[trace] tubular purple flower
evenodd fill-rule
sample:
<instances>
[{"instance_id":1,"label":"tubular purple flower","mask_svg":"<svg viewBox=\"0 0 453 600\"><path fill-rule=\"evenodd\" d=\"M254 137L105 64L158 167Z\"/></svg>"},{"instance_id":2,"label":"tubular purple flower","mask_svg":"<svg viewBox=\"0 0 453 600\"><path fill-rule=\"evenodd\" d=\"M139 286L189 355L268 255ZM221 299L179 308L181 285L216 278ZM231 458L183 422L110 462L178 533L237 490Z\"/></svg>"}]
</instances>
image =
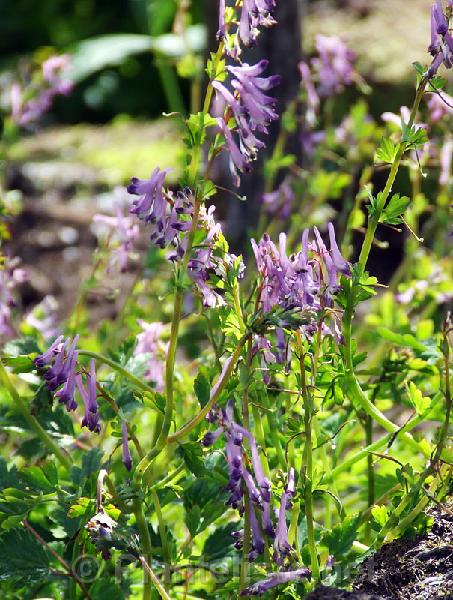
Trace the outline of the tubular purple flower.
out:
<instances>
[{"instance_id":1,"label":"tubular purple flower","mask_svg":"<svg viewBox=\"0 0 453 600\"><path fill-rule=\"evenodd\" d=\"M160 171L157 167L151 175L150 180L141 180L135 177L131 179L131 182L127 188L128 193L139 196L139 200L134 200L130 212L137 215L139 219L156 224L158 228L163 223L166 212L166 202L163 196L163 187L165 178L169 170Z\"/></svg>"},{"instance_id":2,"label":"tubular purple flower","mask_svg":"<svg viewBox=\"0 0 453 600\"><path fill-rule=\"evenodd\" d=\"M305 87L307 94L307 108L305 116L306 121L310 128L313 127L316 121L316 115L319 109L320 101L319 97L314 85L310 69L307 63L303 62L299 62L299 69L302 81Z\"/></svg>"},{"instance_id":3,"label":"tubular purple flower","mask_svg":"<svg viewBox=\"0 0 453 600\"><path fill-rule=\"evenodd\" d=\"M350 49L338 38L321 35L316 35L316 48L320 57L312 59L312 64L317 72L319 81L317 92L322 97L329 97L342 91L345 85L350 85L356 76L353 64L355 59L355 53Z\"/></svg>"},{"instance_id":4,"label":"tubular purple flower","mask_svg":"<svg viewBox=\"0 0 453 600\"><path fill-rule=\"evenodd\" d=\"M332 257L334 264L338 271L342 273L347 276L351 276L351 268L349 263L342 256L337 244L335 236L335 232L333 224L330 221L328 224L328 229L330 245L330 253Z\"/></svg>"},{"instance_id":5,"label":"tubular purple flower","mask_svg":"<svg viewBox=\"0 0 453 600\"><path fill-rule=\"evenodd\" d=\"M310 570L304 567L293 571L274 573L263 580L255 583L240 592L240 596L258 596L262 595L267 591L277 586L299 580L306 577L310 574Z\"/></svg>"},{"instance_id":6,"label":"tubular purple flower","mask_svg":"<svg viewBox=\"0 0 453 600\"><path fill-rule=\"evenodd\" d=\"M58 398L59 403L64 404L68 412L75 411L77 408L77 404L74 397L75 395L76 380L76 376L75 372L78 354L75 350L69 360L69 374L67 379L63 386L60 390L55 393L55 398Z\"/></svg>"},{"instance_id":7,"label":"tubular purple flower","mask_svg":"<svg viewBox=\"0 0 453 600\"><path fill-rule=\"evenodd\" d=\"M60 351L62 343L64 339L63 335L60 335L51 345L45 352L34 359L34 363L38 368L42 368L45 366L50 364L55 357Z\"/></svg>"},{"instance_id":8,"label":"tubular purple flower","mask_svg":"<svg viewBox=\"0 0 453 600\"><path fill-rule=\"evenodd\" d=\"M164 325L160 322L148 323L142 320L137 320L138 324L142 330L137 336L137 344L134 350L134 356L150 355L147 369L144 376L146 380L154 383L157 391L162 391L164 387L163 375L164 369L164 361L168 347L168 343L162 341L162 337L164 329Z\"/></svg>"},{"instance_id":9,"label":"tubular purple flower","mask_svg":"<svg viewBox=\"0 0 453 600\"><path fill-rule=\"evenodd\" d=\"M96 376L93 365L94 361L91 362L90 369L90 373L87 384L88 392L84 387L81 375L76 375L76 383L84 404L85 414L81 422L82 427L87 427L91 432L99 433L101 429L101 426L99 422L99 417L97 400L96 381Z\"/></svg>"},{"instance_id":10,"label":"tubular purple flower","mask_svg":"<svg viewBox=\"0 0 453 600\"><path fill-rule=\"evenodd\" d=\"M284 557L288 556L292 551L293 549L288 541L288 533L286 519L286 510L291 508L291 500L293 497L295 492L294 485L294 469L290 468L288 475L288 479L287 486L281 497L281 503L279 512L274 544L274 559L277 564L282 564Z\"/></svg>"},{"instance_id":11,"label":"tubular purple flower","mask_svg":"<svg viewBox=\"0 0 453 600\"><path fill-rule=\"evenodd\" d=\"M249 499L248 506L249 515L251 530L252 544L251 551L249 555L249 562L255 559L257 555L263 554L265 545L264 541L258 521L256 516L254 507L253 503Z\"/></svg>"},{"instance_id":12,"label":"tubular purple flower","mask_svg":"<svg viewBox=\"0 0 453 600\"><path fill-rule=\"evenodd\" d=\"M220 0L219 7L219 25L217 33L217 38L219 41L224 39L224 38L226 34L226 24L225 20L226 4L226 0Z\"/></svg>"},{"instance_id":13,"label":"tubular purple flower","mask_svg":"<svg viewBox=\"0 0 453 600\"><path fill-rule=\"evenodd\" d=\"M224 431L223 427L219 427L215 432L207 432L202 439L201 443L205 447L209 447L213 445L217 440L224 432Z\"/></svg>"},{"instance_id":14,"label":"tubular purple flower","mask_svg":"<svg viewBox=\"0 0 453 600\"><path fill-rule=\"evenodd\" d=\"M235 119L235 125L231 131L225 119L217 119L220 131L224 135L227 148L230 153L230 166L236 185L239 185L238 171L243 172L250 170L250 164L256 157L258 150L265 146L254 134L256 130L267 134L267 125L279 117L274 108L276 103L275 99L262 93L273 88L280 82L280 76L261 77L268 65L268 61L263 60L255 65L228 66L227 69L233 77L231 84L236 93L232 94L223 84L215 80L212 84L217 93L221 95ZM236 142L233 136L233 130L237 135L240 141Z\"/></svg>"},{"instance_id":15,"label":"tubular purple flower","mask_svg":"<svg viewBox=\"0 0 453 600\"><path fill-rule=\"evenodd\" d=\"M441 0L436 0L431 9L431 41L428 50L434 58L432 63L428 71L429 78L433 77L442 63L448 69L452 68L453 64L453 38L449 31L449 23L447 18L443 11Z\"/></svg>"},{"instance_id":16,"label":"tubular purple flower","mask_svg":"<svg viewBox=\"0 0 453 600\"><path fill-rule=\"evenodd\" d=\"M128 436L127 423L124 419L122 422L122 461L127 470L130 471L132 470L132 459L129 447L128 440Z\"/></svg>"}]
</instances>

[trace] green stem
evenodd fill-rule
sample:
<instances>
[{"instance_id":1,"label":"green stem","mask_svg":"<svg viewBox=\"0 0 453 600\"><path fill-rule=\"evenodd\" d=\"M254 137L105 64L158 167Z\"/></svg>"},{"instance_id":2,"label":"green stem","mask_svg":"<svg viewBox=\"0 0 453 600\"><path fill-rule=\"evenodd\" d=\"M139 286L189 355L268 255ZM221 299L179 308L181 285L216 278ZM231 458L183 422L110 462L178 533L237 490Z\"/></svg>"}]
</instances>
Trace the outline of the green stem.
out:
<instances>
[{"instance_id":1,"label":"green stem","mask_svg":"<svg viewBox=\"0 0 453 600\"><path fill-rule=\"evenodd\" d=\"M356 463L366 458L370 452L376 451L388 444L395 438L395 433L388 433L377 441L353 454L347 458L342 460L340 464L334 468L328 476L326 481L334 480L341 473L348 470ZM413 429L421 423L429 419L431 412L433 411L441 397L441 393L439 391L433 398L431 406L428 411L421 415L417 415L408 421L404 426L400 428L397 435L401 435Z\"/></svg>"},{"instance_id":2,"label":"green stem","mask_svg":"<svg viewBox=\"0 0 453 600\"><path fill-rule=\"evenodd\" d=\"M296 333L297 346L299 354L299 361L301 380L301 389L304 405L304 430L305 434L304 457L304 461L305 465L302 465L302 473L304 485L305 510L307 525L307 535L311 564L312 576L315 582L318 582L320 578L320 571L315 539L314 532L313 482L313 459L312 436L312 420L314 417L313 397L307 385L305 367L305 355L302 342L301 334L298 330Z\"/></svg>"},{"instance_id":3,"label":"green stem","mask_svg":"<svg viewBox=\"0 0 453 600\"><path fill-rule=\"evenodd\" d=\"M163 600L172 600L168 594L156 575L154 573L145 557L141 556L140 555L139 559L143 567L144 572L148 577L144 580L149 584L151 580L153 584ZM151 586L150 587L150 591L152 591ZM145 596L142 597L145 598ZM151 596L148 597L151 598Z\"/></svg>"},{"instance_id":4,"label":"green stem","mask_svg":"<svg viewBox=\"0 0 453 600\"><path fill-rule=\"evenodd\" d=\"M134 386L143 391L152 393L154 396L155 389L136 377L116 362L101 354L92 351L82 350L78 351L79 356L84 356L92 358L101 363L111 367L111 368L130 381Z\"/></svg>"},{"instance_id":5,"label":"green stem","mask_svg":"<svg viewBox=\"0 0 453 600\"><path fill-rule=\"evenodd\" d=\"M239 360L244 345L250 334L245 334L238 343L238 344L233 354L226 362L222 372L218 380L211 390L210 399L203 409L192 419L172 435L168 439L169 443L173 443L188 435L191 431L201 423L218 399L230 378L238 360Z\"/></svg>"},{"instance_id":6,"label":"green stem","mask_svg":"<svg viewBox=\"0 0 453 600\"><path fill-rule=\"evenodd\" d=\"M249 555L251 546L251 526L250 511L254 509L251 503L247 487L243 483L244 503L245 510L242 556L240 572L240 578L239 591L244 590L247 584L248 578ZM249 387L251 374L250 372L253 358L252 353L252 339L249 337L247 341L246 374L247 377L243 394L242 414L244 427L250 431L249 404ZM238 294L236 293L239 310L236 306L236 310L242 323L242 311L240 307Z\"/></svg>"},{"instance_id":7,"label":"green stem","mask_svg":"<svg viewBox=\"0 0 453 600\"><path fill-rule=\"evenodd\" d=\"M71 466L72 462L68 454L58 446L58 445L42 427L38 421L29 411L29 409L26 403L19 394L1 360L0 361L0 379L11 397L14 403L32 429L43 443L56 457L63 467L69 470Z\"/></svg>"},{"instance_id":8,"label":"green stem","mask_svg":"<svg viewBox=\"0 0 453 600\"><path fill-rule=\"evenodd\" d=\"M163 515L161 506L158 495L155 489L151 489L151 496L158 522L159 532L162 544L162 549L165 562L165 582L168 586L170 582L170 563L171 557L166 528L165 521Z\"/></svg>"},{"instance_id":9,"label":"green stem","mask_svg":"<svg viewBox=\"0 0 453 600\"><path fill-rule=\"evenodd\" d=\"M141 547L143 551L146 562L149 564L152 553L152 547L150 535L148 527L143 510L142 503L137 497L134 501L132 509L136 519L136 523L139 531L140 537ZM148 576L149 574L144 566L143 571L144 571L143 584L143 591L142 600L151 600L152 596L152 590L151 581Z\"/></svg>"},{"instance_id":10,"label":"green stem","mask_svg":"<svg viewBox=\"0 0 453 600\"><path fill-rule=\"evenodd\" d=\"M344 351L345 371L345 382L347 391L355 403L357 405L365 411L367 415L373 419L390 433L395 433L401 429L386 417L369 399L361 387L354 373L352 346L352 301L350 297L348 306L345 310L343 318ZM425 456L429 457L429 451L415 441L411 435L407 433L403 433L400 437L414 449L418 452L422 451Z\"/></svg>"},{"instance_id":11,"label":"green stem","mask_svg":"<svg viewBox=\"0 0 453 600\"><path fill-rule=\"evenodd\" d=\"M390 194L398 172L402 157L406 149L407 145L406 141L402 140L399 144L384 190L378 197L378 203L375 211L373 215L369 220L364 242L363 243L359 258L359 262L364 272L367 262L378 224L388 198ZM410 131L415 121L416 115L428 81L426 75L419 84L407 127Z\"/></svg>"}]
</instances>

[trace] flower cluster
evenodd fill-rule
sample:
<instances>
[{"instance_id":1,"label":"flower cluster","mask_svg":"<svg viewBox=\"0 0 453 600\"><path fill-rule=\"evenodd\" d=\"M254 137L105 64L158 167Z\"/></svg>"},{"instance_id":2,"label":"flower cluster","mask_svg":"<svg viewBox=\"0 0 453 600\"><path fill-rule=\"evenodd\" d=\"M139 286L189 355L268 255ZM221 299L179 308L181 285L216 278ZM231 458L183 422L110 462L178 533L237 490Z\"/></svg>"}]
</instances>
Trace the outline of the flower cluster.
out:
<instances>
[{"instance_id":1,"label":"flower cluster","mask_svg":"<svg viewBox=\"0 0 453 600\"><path fill-rule=\"evenodd\" d=\"M94 223L104 224L113 232L112 239L114 246L108 265L107 270L109 272L116 269L123 273L127 271L134 249L134 244L137 240L139 236L139 229L138 224L132 222L132 219L124 214L122 209L120 203L115 203L114 208L115 216L99 214L94 215L93 219Z\"/></svg>"},{"instance_id":2,"label":"flower cluster","mask_svg":"<svg viewBox=\"0 0 453 600\"><path fill-rule=\"evenodd\" d=\"M240 15L235 32L231 34L227 34L226 14L227 4L227 0L220 0L218 39L224 40L228 55L234 58L238 58L241 53L241 43L247 47L254 45L259 34L259 28L262 27L266 28L276 24L272 14L276 6L276 0L242 0L242 7L240 11Z\"/></svg>"},{"instance_id":3,"label":"flower cluster","mask_svg":"<svg viewBox=\"0 0 453 600\"><path fill-rule=\"evenodd\" d=\"M254 436L246 429L234 421L234 403L230 400L227 404L225 409L219 410L213 409L208 416L209 421L218 425L217 431L206 433L201 443L207 447L212 446L223 434L225 441L225 451L229 474L227 489L230 495L227 501L227 505L239 511L241 515L248 511L251 527L251 542L249 560L254 561L256 557L264 552L264 542L263 533L274 541L274 558L277 564L281 565L286 557L293 551L288 541L288 533L286 521L286 510L291 508L291 499L294 495L294 470L290 470L286 489L282 494L277 524L275 528L272 517L271 492L271 484L265 474ZM233 534L236 539L235 546L240 549L243 543L243 531ZM244 446L245 439L250 449L250 457L247 456ZM247 492L248 503L245 502L245 489Z\"/></svg>"},{"instance_id":4,"label":"flower cluster","mask_svg":"<svg viewBox=\"0 0 453 600\"><path fill-rule=\"evenodd\" d=\"M56 337L60 334L60 329L58 325L58 314L59 304L56 298L51 295L46 295L40 303L34 307L32 311L26 316L26 323L30 326L39 331L45 340L49 340Z\"/></svg>"},{"instance_id":5,"label":"flower cluster","mask_svg":"<svg viewBox=\"0 0 453 600\"><path fill-rule=\"evenodd\" d=\"M433 57L432 63L428 71L428 77L433 77L442 63L448 69L452 68L453 64L453 37L449 31L449 21L444 13L441 0L436 0L431 9L431 41L428 50Z\"/></svg>"},{"instance_id":6,"label":"flower cluster","mask_svg":"<svg viewBox=\"0 0 453 600\"><path fill-rule=\"evenodd\" d=\"M165 326L159 322L149 323L139 319L138 323L143 331L137 335L137 344L134 351L134 356L145 356L149 357L148 367L144 376L146 380L154 383L156 390L160 392L164 389L163 373L164 369L164 358L167 352L168 344L162 341L162 334Z\"/></svg>"},{"instance_id":7,"label":"flower cluster","mask_svg":"<svg viewBox=\"0 0 453 600\"><path fill-rule=\"evenodd\" d=\"M188 232L191 228L193 212L193 193L187 188L174 194L164 189L164 182L168 170L162 171L156 167L149 180L141 180L133 177L127 189L128 193L139 197L134 201L130 212L136 215L140 220L152 225L151 241L162 249L171 246L175 248L175 252L169 257L173 260L179 260L184 256L187 243L186 237L182 238L181 234Z\"/></svg>"},{"instance_id":8,"label":"flower cluster","mask_svg":"<svg viewBox=\"0 0 453 600\"><path fill-rule=\"evenodd\" d=\"M310 575L310 570L305 567L304 567L290 571L284 571L273 573L262 580L255 583L243 590L240 594L242 596L262 596L266 591L283 584L287 584L305 578Z\"/></svg>"},{"instance_id":9,"label":"flower cluster","mask_svg":"<svg viewBox=\"0 0 453 600\"><path fill-rule=\"evenodd\" d=\"M17 286L27 280L27 274L24 269L18 268L19 262L19 258L9 259L5 257L0 265L0 338L11 336L13 334L12 319L12 310L16 305L15 290Z\"/></svg>"},{"instance_id":10,"label":"flower cluster","mask_svg":"<svg viewBox=\"0 0 453 600\"><path fill-rule=\"evenodd\" d=\"M64 404L68 412L75 411L78 407L75 397L76 387L82 398L85 413L82 422L82 427L87 427L90 431L99 433L101 428L99 420L97 397L97 383L94 359L90 364L90 371L86 378L87 382L85 387L80 373L76 372L78 352L76 348L79 336L65 339L61 334L51 345L46 352L34 359L35 366L40 370L45 369L44 378L47 388L58 400L60 404Z\"/></svg>"},{"instance_id":11,"label":"flower cluster","mask_svg":"<svg viewBox=\"0 0 453 600\"><path fill-rule=\"evenodd\" d=\"M321 98L331 97L342 92L345 87L360 79L354 66L355 58L354 52L345 45L339 38L332 36L317 35L315 45L318 54L312 58L310 62L299 62L299 69L303 88L305 92L305 124L301 133L301 140L305 156L311 156L316 145L325 139L325 131L315 131L316 124L321 103Z\"/></svg>"},{"instance_id":12,"label":"flower cluster","mask_svg":"<svg viewBox=\"0 0 453 600\"><path fill-rule=\"evenodd\" d=\"M287 219L291 215L295 199L296 196L291 184L291 179L288 175L276 190L272 192L264 194L262 198L264 208L266 212L274 216L283 220Z\"/></svg>"},{"instance_id":13,"label":"flower cluster","mask_svg":"<svg viewBox=\"0 0 453 600\"><path fill-rule=\"evenodd\" d=\"M349 264L342 256L336 241L333 225L329 222L328 229L331 250L327 249L317 228L314 228L315 241L310 242L308 228L302 234L302 250L288 257L286 246L286 237L285 233L280 233L278 249L266 233L258 244L252 239L252 245L259 273L262 277L262 282L260 298L261 307L264 312L269 312L276 306L282 307L288 310L297 309L312 309L316 311L333 306L333 300L339 289L339 274L350 276L351 268Z\"/></svg>"},{"instance_id":14,"label":"flower cluster","mask_svg":"<svg viewBox=\"0 0 453 600\"><path fill-rule=\"evenodd\" d=\"M20 126L25 127L30 125L40 120L45 113L51 108L55 95L69 95L73 88L73 83L69 77L68 72L69 72L70 60L68 55L60 55L51 57L44 62L42 66L42 73L39 83L31 85L23 91L19 83L14 84L11 89L11 112L13 120Z\"/></svg>"},{"instance_id":15,"label":"flower cluster","mask_svg":"<svg viewBox=\"0 0 453 600\"><path fill-rule=\"evenodd\" d=\"M311 63L318 80L317 94L321 97L329 97L342 92L345 86L352 84L356 79L357 75L354 66L355 58L355 53L349 48L338 38L333 36L317 35L315 44L318 56L313 58Z\"/></svg>"},{"instance_id":16,"label":"flower cluster","mask_svg":"<svg viewBox=\"0 0 453 600\"><path fill-rule=\"evenodd\" d=\"M230 169L236 185L238 186L240 182L238 171L242 173L250 171L252 161L256 159L257 152L266 145L255 136L256 132L267 133L269 123L279 118L275 110L276 100L265 93L279 84L281 76L262 77L268 65L268 60L262 60L255 65L243 64L239 66L228 66L227 71L232 75L231 86L235 92L230 91L224 84L215 80L212 85L225 101L227 108L224 118L216 118L220 131L225 139L226 146L230 155ZM233 118L232 128L229 127Z\"/></svg>"}]
</instances>

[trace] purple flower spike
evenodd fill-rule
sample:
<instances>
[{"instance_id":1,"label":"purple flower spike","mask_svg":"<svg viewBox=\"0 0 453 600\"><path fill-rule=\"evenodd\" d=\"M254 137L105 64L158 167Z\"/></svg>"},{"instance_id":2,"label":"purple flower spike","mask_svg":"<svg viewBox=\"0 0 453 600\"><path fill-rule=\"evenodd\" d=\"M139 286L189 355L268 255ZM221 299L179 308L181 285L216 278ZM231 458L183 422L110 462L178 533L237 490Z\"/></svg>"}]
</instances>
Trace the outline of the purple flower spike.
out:
<instances>
[{"instance_id":1,"label":"purple flower spike","mask_svg":"<svg viewBox=\"0 0 453 600\"><path fill-rule=\"evenodd\" d=\"M256 558L257 555L263 554L264 550L264 541L257 518L255 512L254 506L252 502L253 501L249 501L248 506L250 522L252 539L252 544L251 551L249 555L249 560L252 561Z\"/></svg>"},{"instance_id":2,"label":"purple flower spike","mask_svg":"<svg viewBox=\"0 0 453 600\"><path fill-rule=\"evenodd\" d=\"M132 459L129 447L128 441L128 437L127 422L123 419L122 426L122 461L127 470L131 472L132 466Z\"/></svg>"},{"instance_id":3,"label":"purple flower spike","mask_svg":"<svg viewBox=\"0 0 453 600\"><path fill-rule=\"evenodd\" d=\"M59 403L65 404L67 412L75 411L77 408L77 404L74 397L75 394L76 378L75 372L77 360L78 351L74 351L69 361L68 370L69 368L69 373L68 378L61 389L55 393L55 398L58 398Z\"/></svg>"},{"instance_id":4,"label":"purple flower spike","mask_svg":"<svg viewBox=\"0 0 453 600\"><path fill-rule=\"evenodd\" d=\"M295 493L295 488L294 469L290 468L288 475L287 485L282 495L274 544L274 559L277 564L282 564L284 557L288 556L293 550L288 541L288 533L286 521L286 510L292 507L291 501Z\"/></svg>"},{"instance_id":5,"label":"purple flower spike","mask_svg":"<svg viewBox=\"0 0 453 600\"><path fill-rule=\"evenodd\" d=\"M84 404L85 414L82 420L82 427L87 427L91 432L99 433L101 429L101 426L99 422L99 417L97 399L96 381L95 364L93 359L90 366L90 375L88 376L87 389L84 388L81 375L76 375L76 383Z\"/></svg>"},{"instance_id":6,"label":"purple flower spike","mask_svg":"<svg viewBox=\"0 0 453 600\"><path fill-rule=\"evenodd\" d=\"M48 350L41 355L34 359L34 363L38 368L42 368L50 364L55 357L59 352L61 348L60 348L64 338L61 334L51 345Z\"/></svg>"},{"instance_id":7,"label":"purple flower spike","mask_svg":"<svg viewBox=\"0 0 453 600\"><path fill-rule=\"evenodd\" d=\"M212 82L217 94L222 97L227 107L227 120L221 118L217 119L220 131L225 139L225 143L230 155L230 168L236 185L239 185L238 171L243 173L249 171L251 163L255 160L259 149L264 148L264 143L257 138L255 132L267 133L267 128L270 122L277 119L278 115L275 110L276 100L264 93L278 85L281 78L277 75L266 77L262 76L268 65L268 61L263 60L255 65L228 66L227 69L233 77L231 83L234 93L229 90L226 86L218 81ZM233 129L229 130L229 117L234 115L235 125Z\"/></svg>"},{"instance_id":8,"label":"purple flower spike","mask_svg":"<svg viewBox=\"0 0 453 600\"><path fill-rule=\"evenodd\" d=\"M347 276L351 276L351 268L349 263L342 256L337 244L335 236L335 231L332 223L330 221L328 224L328 228L330 244L330 253L332 257L335 266L337 270Z\"/></svg>"},{"instance_id":9,"label":"purple flower spike","mask_svg":"<svg viewBox=\"0 0 453 600\"><path fill-rule=\"evenodd\" d=\"M453 37L449 31L449 23L447 18L443 11L441 0L436 0L431 9L431 41L428 50L434 58L432 63L428 71L428 77L433 77L442 63L448 69L453 68Z\"/></svg>"},{"instance_id":10,"label":"purple flower spike","mask_svg":"<svg viewBox=\"0 0 453 600\"><path fill-rule=\"evenodd\" d=\"M130 184L127 188L128 193L139 196L139 199L134 201L130 212L137 215L139 219L156 224L157 228L163 223L166 211L166 202L163 196L163 187L165 178L169 170L160 171L157 167L152 174L149 180L141 180L137 178L133 177Z\"/></svg>"},{"instance_id":11,"label":"purple flower spike","mask_svg":"<svg viewBox=\"0 0 453 600\"><path fill-rule=\"evenodd\" d=\"M267 591L277 586L299 580L306 577L310 574L310 570L306 568L301 568L296 570L271 574L265 579L255 583L243 590L240 594L242 596L258 596L262 595Z\"/></svg>"}]
</instances>

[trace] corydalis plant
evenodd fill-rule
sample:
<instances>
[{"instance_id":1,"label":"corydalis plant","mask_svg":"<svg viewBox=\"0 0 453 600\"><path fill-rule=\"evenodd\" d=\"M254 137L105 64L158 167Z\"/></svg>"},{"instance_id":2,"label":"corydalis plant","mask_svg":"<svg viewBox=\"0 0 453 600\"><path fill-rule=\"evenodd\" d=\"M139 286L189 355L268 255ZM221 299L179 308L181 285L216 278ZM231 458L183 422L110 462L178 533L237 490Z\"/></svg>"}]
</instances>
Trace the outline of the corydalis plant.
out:
<instances>
[{"instance_id":1,"label":"corydalis plant","mask_svg":"<svg viewBox=\"0 0 453 600\"><path fill-rule=\"evenodd\" d=\"M48 58L42 65L42 72L34 76L31 83L23 87L19 82L12 85L11 92L11 117L16 124L21 127L30 127L37 123L51 107L55 97L59 95L68 96L73 89L74 85L70 77L70 55L59 55Z\"/></svg>"}]
</instances>

